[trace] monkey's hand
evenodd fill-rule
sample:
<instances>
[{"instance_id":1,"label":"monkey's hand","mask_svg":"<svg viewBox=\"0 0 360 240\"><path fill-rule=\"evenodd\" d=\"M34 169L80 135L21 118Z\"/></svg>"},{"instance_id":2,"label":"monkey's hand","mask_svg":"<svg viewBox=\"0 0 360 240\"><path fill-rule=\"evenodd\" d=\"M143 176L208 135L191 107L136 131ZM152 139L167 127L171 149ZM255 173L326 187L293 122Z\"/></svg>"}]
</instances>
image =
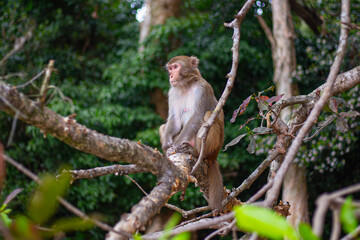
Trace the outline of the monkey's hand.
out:
<instances>
[{"instance_id":1,"label":"monkey's hand","mask_svg":"<svg viewBox=\"0 0 360 240\"><path fill-rule=\"evenodd\" d=\"M189 141L185 141L179 144L180 145L175 145L174 148L176 152L188 154L195 156L197 156L198 155L196 150Z\"/></svg>"},{"instance_id":2,"label":"monkey's hand","mask_svg":"<svg viewBox=\"0 0 360 240\"><path fill-rule=\"evenodd\" d=\"M162 148L166 153L167 150L167 148L168 150L171 146L172 148L173 142L170 138L169 140L165 140L163 144L162 143Z\"/></svg>"}]
</instances>

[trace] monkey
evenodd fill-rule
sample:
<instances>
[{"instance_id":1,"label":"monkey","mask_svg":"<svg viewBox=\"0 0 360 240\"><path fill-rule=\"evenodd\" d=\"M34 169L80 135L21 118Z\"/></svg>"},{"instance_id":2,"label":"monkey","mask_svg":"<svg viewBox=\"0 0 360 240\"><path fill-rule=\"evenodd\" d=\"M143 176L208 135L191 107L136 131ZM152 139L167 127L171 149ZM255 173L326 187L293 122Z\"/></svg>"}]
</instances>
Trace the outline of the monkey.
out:
<instances>
[{"instance_id":1,"label":"monkey","mask_svg":"<svg viewBox=\"0 0 360 240\"><path fill-rule=\"evenodd\" d=\"M168 104L169 108L167 122L161 126L159 130L162 149L166 152L171 147L175 152L186 153L198 157L201 149L201 139L196 137L198 131L203 123L210 117L218 102L214 94L213 88L202 76L198 68L199 58L192 56L178 56L171 59L166 65L169 75L169 81L171 86L168 95ZM217 157L224 140L224 115L222 109L209 131L204 148L204 158L207 162L208 166L209 188L209 206L214 210L222 211L223 189L223 185L221 172L217 161Z\"/></svg>"}]
</instances>

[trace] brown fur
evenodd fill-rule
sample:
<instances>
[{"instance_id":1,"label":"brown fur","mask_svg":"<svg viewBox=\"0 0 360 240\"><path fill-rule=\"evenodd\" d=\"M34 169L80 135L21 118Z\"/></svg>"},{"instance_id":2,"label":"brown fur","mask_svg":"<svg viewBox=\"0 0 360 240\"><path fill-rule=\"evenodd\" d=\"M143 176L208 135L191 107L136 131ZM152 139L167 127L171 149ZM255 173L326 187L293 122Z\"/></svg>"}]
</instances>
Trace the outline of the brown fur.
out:
<instances>
[{"instance_id":1,"label":"brown fur","mask_svg":"<svg viewBox=\"0 0 360 240\"><path fill-rule=\"evenodd\" d=\"M201 147L201 140L195 137L203 122L209 118L217 103L212 87L201 75L198 69L199 60L195 57L177 56L169 61L167 65L168 70L172 64L177 63L181 65L179 77L171 80L179 80L179 83L171 88L169 92L169 114L167 123L161 126L159 130L162 146L165 152L171 146L178 152L190 153L198 157ZM224 116L222 110L210 130L204 148L204 159L208 162L209 192L209 204L212 209L222 210L223 188L222 178L217 160L217 156L223 143L224 135ZM172 74L174 70L170 69L168 74Z\"/></svg>"}]
</instances>

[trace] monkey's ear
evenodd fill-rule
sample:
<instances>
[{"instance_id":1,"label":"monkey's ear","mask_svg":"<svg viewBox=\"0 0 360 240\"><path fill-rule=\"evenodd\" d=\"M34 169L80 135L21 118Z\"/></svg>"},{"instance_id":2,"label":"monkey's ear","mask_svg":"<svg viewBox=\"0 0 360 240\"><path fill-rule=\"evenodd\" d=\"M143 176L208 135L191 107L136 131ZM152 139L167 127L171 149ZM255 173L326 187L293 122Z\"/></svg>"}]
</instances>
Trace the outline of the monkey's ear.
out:
<instances>
[{"instance_id":1,"label":"monkey's ear","mask_svg":"<svg viewBox=\"0 0 360 240\"><path fill-rule=\"evenodd\" d=\"M199 60L197 57L193 56L190 57L191 66L194 68L198 68Z\"/></svg>"}]
</instances>

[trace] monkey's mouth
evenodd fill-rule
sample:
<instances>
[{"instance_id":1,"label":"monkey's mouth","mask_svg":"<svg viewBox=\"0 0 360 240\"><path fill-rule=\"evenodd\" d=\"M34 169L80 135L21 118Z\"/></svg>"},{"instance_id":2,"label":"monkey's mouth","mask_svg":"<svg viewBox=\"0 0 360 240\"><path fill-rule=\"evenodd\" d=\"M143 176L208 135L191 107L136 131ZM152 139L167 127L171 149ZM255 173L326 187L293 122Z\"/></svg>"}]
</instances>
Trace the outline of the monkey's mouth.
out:
<instances>
[{"instance_id":1,"label":"monkey's mouth","mask_svg":"<svg viewBox=\"0 0 360 240\"><path fill-rule=\"evenodd\" d=\"M170 80L171 85L172 84L175 84L179 82L176 80Z\"/></svg>"}]
</instances>

